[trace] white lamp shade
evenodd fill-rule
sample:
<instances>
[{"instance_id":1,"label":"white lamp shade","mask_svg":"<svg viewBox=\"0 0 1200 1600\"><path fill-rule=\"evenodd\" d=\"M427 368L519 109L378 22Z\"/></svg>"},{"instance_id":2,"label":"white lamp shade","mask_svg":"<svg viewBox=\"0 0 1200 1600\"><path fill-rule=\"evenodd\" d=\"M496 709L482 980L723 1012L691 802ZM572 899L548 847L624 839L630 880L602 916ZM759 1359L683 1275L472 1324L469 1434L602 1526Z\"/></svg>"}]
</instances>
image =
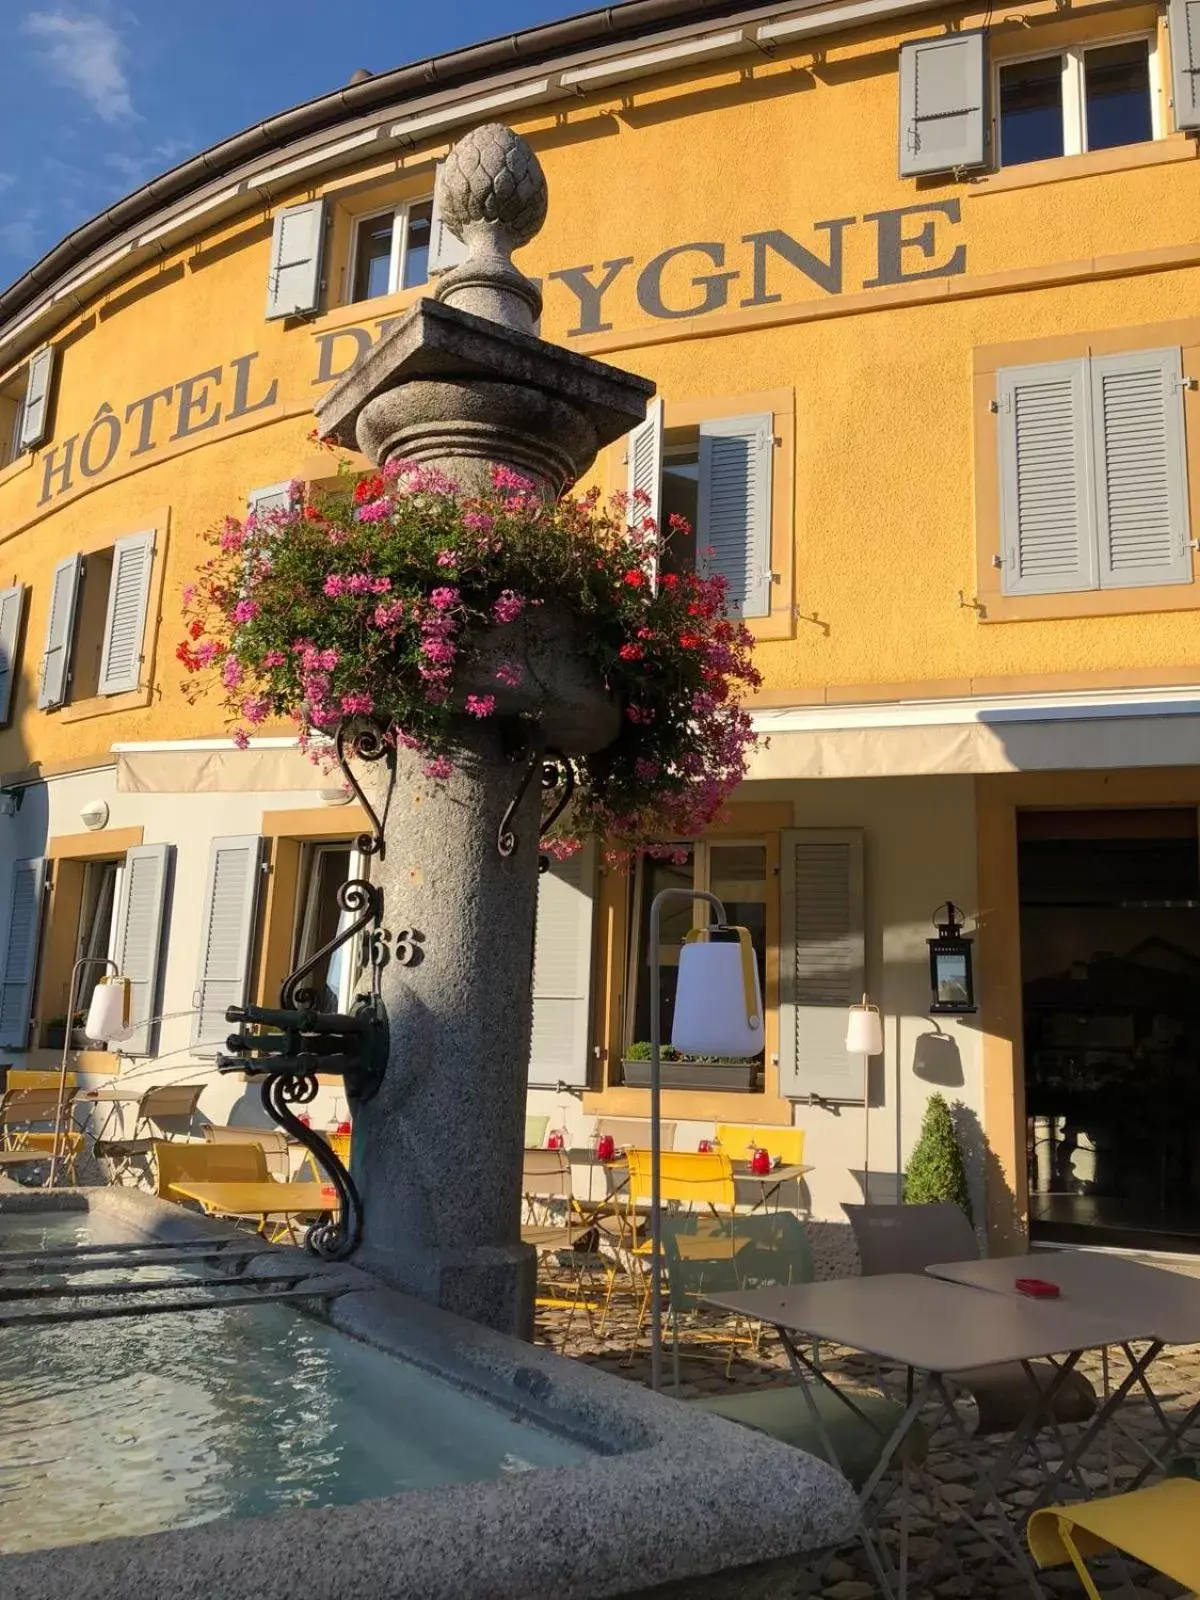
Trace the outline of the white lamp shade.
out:
<instances>
[{"instance_id":1,"label":"white lamp shade","mask_svg":"<svg viewBox=\"0 0 1200 1600\"><path fill-rule=\"evenodd\" d=\"M849 1008L845 1048L851 1054L874 1056L881 1054L884 1048L881 1015L876 1007L865 1004Z\"/></svg>"},{"instance_id":2,"label":"white lamp shade","mask_svg":"<svg viewBox=\"0 0 1200 1600\"><path fill-rule=\"evenodd\" d=\"M101 1042L118 1042L128 1039L134 1031L131 1021L131 986L128 979L117 977L105 977L100 979L93 991L83 1030L89 1040Z\"/></svg>"},{"instance_id":3,"label":"white lamp shade","mask_svg":"<svg viewBox=\"0 0 1200 1600\"><path fill-rule=\"evenodd\" d=\"M746 929L731 930L739 935L736 941L687 942L681 948L671 1042L681 1053L739 1059L756 1056L764 1049L762 1002L756 959Z\"/></svg>"}]
</instances>

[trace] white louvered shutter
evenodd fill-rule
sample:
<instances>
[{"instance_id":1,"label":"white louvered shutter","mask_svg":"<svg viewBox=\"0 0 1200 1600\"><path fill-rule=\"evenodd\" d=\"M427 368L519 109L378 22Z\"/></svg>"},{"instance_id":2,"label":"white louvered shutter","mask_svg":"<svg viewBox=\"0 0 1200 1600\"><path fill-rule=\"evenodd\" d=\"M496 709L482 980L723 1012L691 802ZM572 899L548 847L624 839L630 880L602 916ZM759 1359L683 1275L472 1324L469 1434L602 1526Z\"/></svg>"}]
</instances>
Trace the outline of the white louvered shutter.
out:
<instances>
[{"instance_id":1,"label":"white louvered shutter","mask_svg":"<svg viewBox=\"0 0 1200 1600\"><path fill-rule=\"evenodd\" d=\"M244 1004L247 995L259 883L262 841L258 835L216 838L212 842L204 906L195 1014L193 1018L192 1047L203 1053L215 1053L234 1029L224 1018L227 1007Z\"/></svg>"},{"instance_id":2,"label":"white louvered shutter","mask_svg":"<svg viewBox=\"0 0 1200 1600\"><path fill-rule=\"evenodd\" d=\"M430 243L428 262L429 276L449 270L466 259L469 253L468 248L447 226L443 217L439 190L444 163L437 163L431 218Z\"/></svg>"},{"instance_id":3,"label":"white louvered shutter","mask_svg":"<svg viewBox=\"0 0 1200 1600\"><path fill-rule=\"evenodd\" d=\"M699 479L697 544L699 568L707 575L724 575L728 586L728 606L731 614L746 618L768 616L771 602L771 532L773 421L771 414L710 420L700 425Z\"/></svg>"},{"instance_id":4,"label":"white louvered shutter","mask_svg":"<svg viewBox=\"0 0 1200 1600\"><path fill-rule=\"evenodd\" d=\"M154 551L154 532L146 532L124 538L115 543L98 688L98 694L109 695L138 689L141 676L142 652Z\"/></svg>"},{"instance_id":5,"label":"white louvered shutter","mask_svg":"<svg viewBox=\"0 0 1200 1600\"><path fill-rule=\"evenodd\" d=\"M1182 383L1181 351L1176 348L1092 358L1090 365L1096 519L1100 588L1122 588L1190 582L1192 577Z\"/></svg>"},{"instance_id":6,"label":"white louvered shutter","mask_svg":"<svg viewBox=\"0 0 1200 1600\"><path fill-rule=\"evenodd\" d=\"M845 1051L848 1007L861 1001L865 986L863 836L860 830L795 829L781 834L781 907L780 1092L793 1099L814 1096L833 1101L861 1103L863 1094L862 1059Z\"/></svg>"},{"instance_id":7,"label":"white louvered shutter","mask_svg":"<svg viewBox=\"0 0 1200 1600\"><path fill-rule=\"evenodd\" d=\"M119 974L131 981L131 1020L136 1027L129 1039L120 1045L121 1053L136 1057L153 1054L152 1041L155 1037L161 940L172 846L166 843L132 847L126 854L113 950Z\"/></svg>"},{"instance_id":8,"label":"white louvered shutter","mask_svg":"<svg viewBox=\"0 0 1200 1600\"><path fill-rule=\"evenodd\" d=\"M595 875L595 847L591 843L565 861L555 862L539 879L533 975L533 1021L529 1083L553 1086L560 1081L576 1086L586 1086L588 1071L593 912Z\"/></svg>"},{"instance_id":9,"label":"white louvered shutter","mask_svg":"<svg viewBox=\"0 0 1200 1600\"><path fill-rule=\"evenodd\" d=\"M999 450L1002 589L1006 595L1044 594L1095 589L1098 582L1096 551L1087 360L1077 360L1011 369L998 372L998 446Z\"/></svg>"},{"instance_id":10,"label":"white louvered shutter","mask_svg":"<svg viewBox=\"0 0 1200 1600\"><path fill-rule=\"evenodd\" d=\"M899 65L899 164L902 177L977 167L985 163L987 134L985 33L975 31L906 42L901 46Z\"/></svg>"},{"instance_id":11,"label":"white louvered shutter","mask_svg":"<svg viewBox=\"0 0 1200 1600\"><path fill-rule=\"evenodd\" d=\"M1183 130L1200 128L1200 0L1171 0L1167 11L1171 58L1173 107L1176 128Z\"/></svg>"},{"instance_id":12,"label":"white louvered shutter","mask_svg":"<svg viewBox=\"0 0 1200 1600\"><path fill-rule=\"evenodd\" d=\"M325 205L323 199L286 208L275 215L267 295L266 317L271 319L313 312L318 308L321 286L321 271L325 226Z\"/></svg>"},{"instance_id":13,"label":"white louvered shutter","mask_svg":"<svg viewBox=\"0 0 1200 1600\"><path fill-rule=\"evenodd\" d=\"M629 503L626 515L630 525L640 521L649 516L658 526L661 518L663 447L663 401L656 397L648 404L646 419L627 435L625 460ZM657 584L658 560L652 556L646 565L652 584ZM649 498L645 506L634 505L633 495L640 490ZM666 530L659 527L660 543L666 536Z\"/></svg>"},{"instance_id":14,"label":"white louvered shutter","mask_svg":"<svg viewBox=\"0 0 1200 1600\"><path fill-rule=\"evenodd\" d=\"M11 883L7 936L3 965L0 969L0 1045L22 1049L27 1048L40 927L45 864L41 858L15 861Z\"/></svg>"},{"instance_id":15,"label":"white louvered shutter","mask_svg":"<svg viewBox=\"0 0 1200 1600\"><path fill-rule=\"evenodd\" d=\"M23 452L42 444L48 433L50 393L54 374L55 351L53 346L46 346L30 359L26 392L18 438L19 449Z\"/></svg>"},{"instance_id":16,"label":"white louvered shutter","mask_svg":"<svg viewBox=\"0 0 1200 1600\"><path fill-rule=\"evenodd\" d=\"M71 659L73 651L76 608L84 558L77 554L58 562L54 570L45 642L40 672L38 709L52 709L64 703L70 678Z\"/></svg>"},{"instance_id":17,"label":"white louvered shutter","mask_svg":"<svg viewBox=\"0 0 1200 1600\"><path fill-rule=\"evenodd\" d=\"M0 592L0 725L7 723L10 717L17 670L17 655L26 586L19 584Z\"/></svg>"},{"instance_id":18,"label":"white louvered shutter","mask_svg":"<svg viewBox=\"0 0 1200 1600\"><path fill-rule=\"evenodd\" d=\"M291 506L291 497L290 482L284 482L250 491L248 498L248 507L251 512L262 515L277 511L288 511Z\"/></svg>"}]
</instances>

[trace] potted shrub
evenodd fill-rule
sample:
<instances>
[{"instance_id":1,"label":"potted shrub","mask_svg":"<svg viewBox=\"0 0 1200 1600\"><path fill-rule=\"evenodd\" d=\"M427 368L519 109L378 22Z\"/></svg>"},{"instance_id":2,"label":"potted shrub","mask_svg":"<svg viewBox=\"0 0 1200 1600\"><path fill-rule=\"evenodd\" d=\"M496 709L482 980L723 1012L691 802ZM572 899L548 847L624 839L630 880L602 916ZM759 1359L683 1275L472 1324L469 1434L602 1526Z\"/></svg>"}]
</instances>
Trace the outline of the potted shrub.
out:
<instances>
[{"instance_id":1,"label":"potted shrub","mask_svg":"<svg viewBox=\"0 0 1200 1600\"><path fill-rule=\"evenodd\" d=\"M740 1090L752 1090L757 1086L761 1069L761 1058L732 1060L712 1057L683 1055L665 1042L661 1048L661 1081L664 1086L676 1088ZM637 1087L649 1087L651 1042L642 1040L629 1045L623 1060L623 1080L626 1085Z\"/></svg>"},{"instance_id":2,"label":"potted shrub","mask_svg":"<svg viewBox=\"0 0 1200 1600\"><path fill-rule=\"evenodd\" d=\"M920 1135L911 1155L905 1178L904 1201L910 1204L948 1202L959 1206L973 1222L972 1207L962 1155L955 1133L950 1107L941 1093L934 1093L928 1098Z\"/></svg>"}]
</instances>

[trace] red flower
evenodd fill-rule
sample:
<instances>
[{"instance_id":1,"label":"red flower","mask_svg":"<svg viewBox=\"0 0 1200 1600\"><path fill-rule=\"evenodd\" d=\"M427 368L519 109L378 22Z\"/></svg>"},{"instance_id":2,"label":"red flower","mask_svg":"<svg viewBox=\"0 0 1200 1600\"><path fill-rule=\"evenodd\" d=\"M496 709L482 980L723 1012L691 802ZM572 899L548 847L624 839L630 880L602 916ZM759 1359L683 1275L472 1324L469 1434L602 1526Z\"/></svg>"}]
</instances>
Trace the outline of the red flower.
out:
<instances>
[{"instance_id":1,"label":"red flower","mask_svg":"<svg viewBox=\"0 0 1200 1600\"><path fill-rule=\"evenodd\" d=\"M310 522L321 523L324 519L322 512L316 506L310 505L306 505L303 512L304 519Z\"/></svg>"},{"instance_id":2,"label":"red flower","mask_svg":"<svg viewBox=\"0 0 1200 1600\"><path fill-rule=\"evenodd\" d=\"M641 568L628 569L623 575L621 582L630 588L639 589L646 584L646 574Z\"/></svg>"},{"instance_id":3,"label":"red flower","mask_svg":"<svg viewBox=\"0 0 1200 1600\"><path fill-rule=\"evenodd\" d=\"M700 635L692 632L686 632L679 635L679 644L682 649L698 649L702 647L704 641Z\"/></svg>"},{"instance_id":4,"label":"red flower","mask_svg":"<svg viewBox=\"0 0 1200 1600\"><path fill-rule=\"evenodd\" d=\"M354 490L354 501L358 506L377 499L383 494L384 486L382 477L377 474L359 481Z\"/></svg>"},{"instance_id":5,"label":"red flower","mask_svg":"<svg viewBox=\"0 0 1200 1600\"><path fill-rule=\"evenodd\" d=\"M667 590L672 590L677 587L679 580L678 575L674 573L665 573L660 578L661 587Z\"/></svg>"},{"instance_id":6,"label":"red flower","mask_svg":"<svg viewBox=\"0 0 1200 1600\"><path fill-rule=\"evenodd\" d=\"M620 659L627 661L638 661L644 658L645 652L642 646L631 643L626 643L621 646L618 652Z\"/></svg>"},{"instance_id":7,"label":"red flower","mask_svg":"<svg viewBox=\"0 0 1200 1600\"><path fill-rule=\"evenodd\" d=\"M198 619L194 619L190 625L189 631L191 639L198 640L202 635L204 630L202 622Z\"/></svg>"}]
</instances>

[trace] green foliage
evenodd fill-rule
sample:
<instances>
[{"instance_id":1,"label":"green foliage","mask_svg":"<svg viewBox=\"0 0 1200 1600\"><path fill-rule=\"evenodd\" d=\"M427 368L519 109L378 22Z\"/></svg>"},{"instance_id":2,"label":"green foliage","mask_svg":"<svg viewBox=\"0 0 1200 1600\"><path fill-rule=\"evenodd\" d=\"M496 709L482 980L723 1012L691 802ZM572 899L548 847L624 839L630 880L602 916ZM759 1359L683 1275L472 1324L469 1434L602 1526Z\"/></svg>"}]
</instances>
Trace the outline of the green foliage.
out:
<instances>
[{"instance_id":1,"label":"green foliage","mask_svg":"<svg viewBox=\"0 0 1200 1600\"><path fill-rule=\"evenodd\" d=\"M909 1205L948 1202L958 1205L969 1219L973 1220L971 1203L962 1155L956 1136L950 1107L940 1092L929 1096L919 1138L911 1155L906 1176L904 1199Z\"/></svg>"}]
</instances>

